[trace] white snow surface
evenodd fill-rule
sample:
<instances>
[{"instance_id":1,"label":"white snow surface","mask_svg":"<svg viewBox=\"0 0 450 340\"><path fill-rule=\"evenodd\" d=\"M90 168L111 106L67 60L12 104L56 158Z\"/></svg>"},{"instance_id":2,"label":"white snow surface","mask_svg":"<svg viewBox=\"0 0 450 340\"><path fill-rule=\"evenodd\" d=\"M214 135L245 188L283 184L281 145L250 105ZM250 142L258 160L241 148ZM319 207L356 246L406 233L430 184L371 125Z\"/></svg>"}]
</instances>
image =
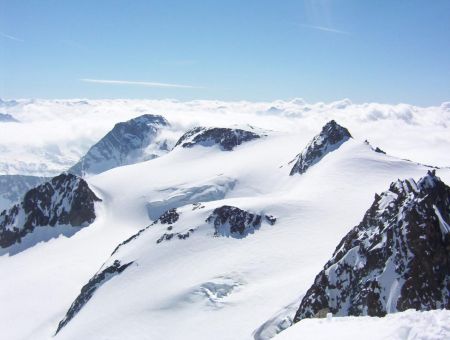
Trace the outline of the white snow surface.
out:
<instances>
[{"instance_id":1,"label":"white snow surface","mask_svg":"<svg viewBox=\"0 0 450 340\"><path fill-rule=\"evenodd\" d=\"M307 319L303 320L279 334L275 339L278 340L295 340L299 339L310 340L346 340L353 339L376 340L441 340L450 339L450 310L437 310L424 312L409 310L401 313L389 314L385 317L381 318L375 317L335 317L331 319Z\"/></svg>"},{"instance_id":2,"label":"white snow surface","mask_svg":"<svg viewBox=\"0 0 450 340\"><path fill-rule=\"evenodd\" d=\"M175 140L186 128L197 125L224 126L249 124L268 130L267 137L244 143L231 152L223 152L217 147L178 148L156 159L113 169L87 179L91 188L103 201L96 206L97 220L71 237L52 238L14 255L0 255L0 321L1 337L7 339L51 339L57 327L81 289L96 272L118 260L124 264L133 260L132 265L103 284L81 310L54 339L253 339L256 334L274 334L273 330L285 328L283 324L307 290L344 235L360 221L372 202L375 193L385 191L396 178L420 178L426 174L428 167L388 155L393 154L436 165L450 164L447 148L450 139L443 115L449 116L445 108L437 107L425 109L409 106L316 104L308 105L301 101L265 103L195 101L186 103L174 101L37 101L21 101L7 111L29 126L22 127L39 141L43 149L54 143L70 153L63 152L65 159L75 162L95 137L101 137L116 122L144 113L161 114L181 132L172 134ZM402 338L398 339L440 339L433 334L448 334L449 312L414 313L406 312L380 319L362 318L333 318L329 326L317 327L327 320L305 320L274 337L317 339L323 334L335 339L335 334L358 334L362 327L385 330L371 333L372 339L383 339L383 335L402 330L396 320L405 325L405 334L429 329L430 337ZM355 137L325 157L303 175L289 176L291 167L287 165L330 118L334 118ZM223 205L231 205L253 213L273 215L278 219L274 226L264 222L259 229L243 238L214 237L214 227L204 221L214 209ZM110 256L117 245L152 223L151 209L176 205L181 213L179 221L172 226L174 233L196 228L186 240L175 238L156 243L168 226L158 224L150 227ZM8 142L1 133L0 145L11 151L13 146L27 153L29 144L16 137ZM45 173L62 170L64 164L37 157L32 164L49 164ZM1 160L12 169L32 169L19 166L7 155ZM378 154L362 141L366 138L389 154ZM450 169L437 169L437 175L450 184ZM196 196L205 208L192 210ZM281 110L275 114L269 108L275 105ZM58 126L53 137L47 131ZM31 128L40 125L46 133Z\"/></svg>"}]
</instances>

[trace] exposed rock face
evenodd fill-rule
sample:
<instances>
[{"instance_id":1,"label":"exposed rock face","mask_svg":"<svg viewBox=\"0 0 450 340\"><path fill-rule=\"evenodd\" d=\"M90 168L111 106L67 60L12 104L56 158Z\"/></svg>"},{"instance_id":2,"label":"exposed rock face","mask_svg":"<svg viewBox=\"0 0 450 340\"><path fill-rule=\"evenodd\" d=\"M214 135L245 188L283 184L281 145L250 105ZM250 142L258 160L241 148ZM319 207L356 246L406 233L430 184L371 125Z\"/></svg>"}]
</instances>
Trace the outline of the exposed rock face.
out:
<instances>
[{"instance_id":1,"label":"exposed rock face","mask_svg":"<svg viewBox=\"0 0 450 340\"><path fill-rule=\"evenodd\" d=\"M290 173L291 176L298 173L301 174L305 173L310 167L317 163L327 154L339 148L341 145L352 137L347 129L341 126L333 120L325 125L320 133L314 137L300 154L296 156L294 165Z\"/></svg>"},{"instance_id":2,"label":"exposed rock face","mask_svg":"<svg viewBox=\"0 0 450 340\"><path fill-rule=\"evenodd\" d=\"M84 157L68 171L76 175L97 174L116 167L147 160L157 157L159 153L167 152L167 145L163 143L154 146L151 150L147 150L152 143L154 143L160 129L170 125L162 116L156 115L146 114L125 122L117 123L112 130L105 135L101 140L91 147Z\"/></svg>"},{"instance_id":3,"label":"exposed rock face","mask_svg":"<svg viewBox=\"0 0 450 340\"><path fill-rule=\"evenodd\" d=\"M237 146L245 142L262 137L261 136L253 132L240 129L222 128L214 128L196 127L185 133L176 143L175 147L179 145L184 148L189 148L198 145L209 147L217 144L223 151L231 151Z\"/></svg>"},{"instance_id":4,"label":"exposed rock face","mask_svg":"<svg viewBox=\"0 0 450 340\"><path fill-rule=\"evenodd\" d=\"M262 222L263 216L256 214L254 214L236 207L226 205L215 209L212 213L205 221L214 225L216 236L228 236L240 238L244 237L260 228ZM266 215L264 217L267 222L272 225L276 223L276 218L272 216Z\"/></svg>"},{"instance_id":5,"label":"exposed rock face","mask_svg":"<svg viewBox=\"0 0 450 340\"><path fill-rule=\"evenodd\" d=\"M12 116L13 115L2 113L0 113L0 123L3 122L20 122Z\"/></svg>"},{"instance_id":6,"label":"exposed rock face","mask_svg":"<svg viewBox=\"0 0 450 340\"><path fill-rule=\"evenodd\" d=\"M388 191L375 196L375 200L359 225L355 227L345 236L337 247L331 259L316 277L313 285L307 292L301 303L294 320L296 322L304 318L314 317L322 310L328 310L336 316L358 315L382 316L388 313L410 309L423 310L450 308L450 189L432 171L416 183L413 179L393 182Z\"/></svg>"},{"instance_id":7,"label":"exposed rock face","mask_svg":"<svg viewBox=\"0 0 450 340\"><path fill-rule=\"evenodd\" d=\"M101 201L90 189L84 180L71 174L62 174L28 191L21 202L15 205L8 210L4 210L0 215L0 247L5 248L21 241L24 236L32 232L36 227L61 225L84 226L91 224L95 218L94 202Z\"/></svg>"},{"instance_id":8,"label":"exposed rock face","mask_svg":"<svg viewBox=\"0 0 450 340\"><path fill-rule=\"evenodd\" d=\"M20 201L23 197L27 191L40 184L46 181L50 180L50 178L40 177L36 176L14 175L0 175L0 212L10 207L15 203Z\"/></svg>"},{"instance_id":9,"label":"exposed rock face","mask_svg":"<svg viewBox=\"0 0 450 340\"><path fill-rule=\"evenodd\" d=\"M115 260L112 266L107 267L96 274L92 277L86 285L82 288L80 293L71 306L66 314L66 316L61 320L55 333L55 335L70 321L75 317L78 312L82 309L91 298L97 289L107 281L113 277L121 273L129 266L134 262L121 264L119 260Z\"/></svg>"}]
</instances>

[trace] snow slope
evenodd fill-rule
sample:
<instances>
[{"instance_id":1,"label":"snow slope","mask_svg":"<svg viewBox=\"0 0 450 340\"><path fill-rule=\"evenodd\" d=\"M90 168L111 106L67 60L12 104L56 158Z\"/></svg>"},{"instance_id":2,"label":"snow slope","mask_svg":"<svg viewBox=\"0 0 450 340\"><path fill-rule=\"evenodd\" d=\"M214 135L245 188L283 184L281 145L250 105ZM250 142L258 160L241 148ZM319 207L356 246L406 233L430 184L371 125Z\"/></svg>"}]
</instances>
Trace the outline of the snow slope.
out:
<instances>
[{"instance_id":1,"label":"snow slope","mask_svg":"<svg viewBox=\"0 0 450 340\"><path fill-rule=\"evenodd\" d=\"M390 314L383 318L371 317L338 317L330 319L312 319L304 320L283 332L276 337L277 340L311 339L320 340L328 340L331 338L335 340L361 339L370 340L388 339L405 340L442 340L450 338L450 310L438 310L423 312L409 310L401 313Z\"/></svg>"},{"instance_id":2,"label":"snow slope","mask_svg":"<svg viewBox=\"0 0 450 340\"><path fill-rule=\"evenodd\" d=\"M231 153L199 147L185 150L176 149L169 154L156 160L110 171L91 179L91 184L108 192L115 198L112 209L119 210L125 203L152 196L154 189L153 179L158 171L158 188L173 187L188 180L198 180L221 174L237 180L235 187L224 199L202 203L203 209L195 211L193 206L186 206L181 214L180 221L174 224L171 232L182 232L195 227L195 231L185 240L174 239L160 243L156 242L167 230L165 226L151 226L138 237L121 247L101 268L106 268L117 260L123 264L134 262L124 272L102 285L87 304L57 336L62 339L83 338L95 338L96 334L101 334L110 339L135 338L144 334L150 338L246 339L277 310L299 298L313 278L313 270L320 267L320 260L330 254L336 243L349 227L357 223L372 199L374 192L379 191L395 177L418 177L426 171L424 167L377 153L363 142L350 140L334 152L329 154L302 176L289 177L290 167L279 167L297 153L296 137L275 135L267 139L244 144ZM271 214L278 219L275 225L264 225L257 231L241 239L214 236L214 228L205 222L214 209L225 204L254 212ZM131 183L128 179L139 175L141 180ZM225 289L226 293L221 293L217 286ZM121 311L108 313L104 310ZM354 190L359 187L365 190Z\"/></svg>"},{"instance_id":3,"label":"snow slope","mask_svg":"<svg viewBox=\"0 0 450 340\"><path fill-rule=\"evenodd\" d=\"M376 152L362 140L371 136L349 140L327 155L302 175L288 176L292 166L288 164L322 128L319 124L301 128L290 119L264 115L235 115L237 123L247 123L271 130L266 137L246 142L229 151L223 151L217 146L208 147L176 148L167 154L149 161L115 168L87 179L89 186L102 201L97 207L95 221L69 238L63 236L35 246L15 255L0 257L0 271L5 279L0 281L0 326L5 339L50 339L83 288L94 276L118 261L123 265L133 262L121 272L104 280L74 317L57 334L56 339L253 339L260 327L288 306L299 305L299 301L342 237L361 220L375 193L383 191L396 178L421 178L429 168L419 164ZM275 216L276 224L265 223L244 237L215 236L214 226L206 221L215 209L224 205L233 206L252 213ZM151 225L159 211L176 207L181 214L177 223ZM230 126L229 116L220 114L196 118L209 125ZM184 239L176 237L157 243L162 235L169 233L183 234L194 228L194 232ZM184 128L190 126L189 117L177 120L174 114L169 122ZM450 170L441 169L436 172L447 184L450 180ZM118 245L148 226L142 232L111 255Z\"/></svg>"},{"instance_id":4,"label":"snow slope","mask_svg":"<svg viewBox=\"0 0 450 340\"><path fill-rule=\"evenodd\" d=\"M246 143L231 152L224 152L217 148L176 149L163 157L146 162L114 169L89 179L89 183L104 201L103 211L91 226L68 239L56 240L9 258L1 258L2 272L11 278L19 265L23 268L22 276L38 264L30 256L39 260L39 275L31 277L36 289L1 283L2 300L11 295L22 300L16 310L1 311L0 318L5 324L11 338L25 338L31 334L38 338L49 338L83 286L107 259L106 265L118 257L123 263L134 262L124 272L102 285L80 312L57 334L60 339L97 338L99 334L110 339L137 338L195 338L240 339L251 338L253 332L279 309L299 298L347 229L358 222L373 196L397 177L419 177L426 171L425 167L373 152L369 146L360 141L348 141L303 175L289 177L289 166L279 168L299 152L297 136L274 133L268 138ZM177 188L189 182L205 182L220 175L237 181L234 187L222 200L202 203L206 206L197 214L191 214L181 227L202 225L202 230L187 239L156 243L163 231L149 228L145 237L130 243L108 260L108 256L119 243L139 229L148 225L146 205L153 195L167 188ZM265 225L253 234L242 239L213 237L213 228L208 228L204 221L213 209L225 204L256 212L263 211L278 217L275 226ZM46 285L49 276L57 277L58 289ZM25 313L32 320L24 326L20 321ZM57 259L63 243L65 259ZM204 287L224 287L228 294L217 293L217 288ZM41 311L38 316L31 312L39 307Z\"/></svg>"}]
</instances>

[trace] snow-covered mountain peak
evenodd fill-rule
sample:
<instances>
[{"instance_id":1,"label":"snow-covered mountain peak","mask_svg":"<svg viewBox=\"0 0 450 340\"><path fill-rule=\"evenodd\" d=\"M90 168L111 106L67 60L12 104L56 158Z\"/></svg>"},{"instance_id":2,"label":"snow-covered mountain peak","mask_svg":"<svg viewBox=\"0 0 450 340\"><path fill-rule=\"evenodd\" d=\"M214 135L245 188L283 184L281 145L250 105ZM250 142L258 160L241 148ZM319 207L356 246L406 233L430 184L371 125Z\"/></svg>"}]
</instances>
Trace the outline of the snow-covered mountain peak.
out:
<instances>
[{"instance_id":1,"label":"snow-covered mountain peak","mask_svg":"<svg viewBox=\"0 0 450 340\"><path fill-rule=\"evenodd\" d=\"M301 174L305 173L309 168L318 162L327 154L337 149L345 142L352 137L348 130L338 124L333 119L323 126L323 127L320 133L316 135L296 158L295 163L290 173L291 176L298 173Z\"/></svg>"},{"instance_id":2,"label":"snow-covered mountain peak","mask_svg":"<svg viewBox=\"0 0 450 340\"><path fill-rule=\"evenodd\" d=\"M156 140L160 129L170 127L169 122L163 117L159 115L145 114L124 122L117 123L112 130L105 135L100 141L93 145L82 159L68 171L77 175L88 175L97 174L116 167L130 164L151 159L159 156L159 155L168 151L167 144L163 141L157 142ZM152 148L148 148L152 144L158 144Z\"/></svg>"},{"instance_id":3,"label":"snow-covered mountain peak","mask_svg":"<svg viewBox=\"0 0 450 340\"><path fill-rule=\"evenodd\" d=\"M170 125L168 121L162 116L160 115L149 114L145 114L135 118L128 120L130 121L117 123L116 126L133 124L140 125L144 124L148 126L151 125L157 125L166 126Z\"/></svg>"},{"instance_id":4,"label":"snow-covered mountain peak","mask_svg":"<svg viewBox=\"0 0 450 340\"><path fill-rule=\"evenodd\" d=\"M218 145L222 151L232 151L237 146L245 142L253 140L261 137L260 135L253 132L237 128L201 127L195 127L184 134L176 143L175 147L180 146L184 148L189 148L198 145L209 147L209 146Z\"/></svg>"},{"instance_id":5,"label":"snow-covered mountain peak","mask_svg":"<svg viewBox=\"0 0 450 340\"><path fill-rule=\"evenodd\" d=\"M423 310L450 308L450 299L448 292L450 285L450 188L436 176L434 171L430 171L416 183L413 179L399 180L391 184L389 190L375 196L375 200L359 225L355 227L345 236L337 247L332 257L317 276L301 303L295 317L295 322L329 312L338 316L359 315L382 316L389 313L410 309Z\"/></svg>"},{"instance_id":6,"label":"snow-covered mountain peak","mask_svg":"<svg viewBox=\"0 0 450 340\"><path fill-rule=\"evenodd\" d=\"M347 138L351 138L352 137L348 130L344 127L338 124L335 120L331 120L323 126L322 130L320 134L323 138L328 140L329 143L334 144Z\"/></svg>"}]
</instances>

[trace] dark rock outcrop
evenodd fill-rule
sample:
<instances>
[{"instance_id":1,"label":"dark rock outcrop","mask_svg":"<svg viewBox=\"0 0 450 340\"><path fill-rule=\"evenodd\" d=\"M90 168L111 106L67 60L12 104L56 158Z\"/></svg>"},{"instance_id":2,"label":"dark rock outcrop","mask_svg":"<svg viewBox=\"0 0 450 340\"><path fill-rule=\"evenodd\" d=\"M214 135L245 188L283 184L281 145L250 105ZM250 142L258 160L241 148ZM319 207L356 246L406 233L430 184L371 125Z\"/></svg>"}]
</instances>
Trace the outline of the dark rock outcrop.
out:
<instances>
[{"instance_id":1,"label":"dark rock outcrop","mask_svg":"<svg viewBox=\"0 0 450 340\"><path fill-rule=\"evenodd\" d=\"M115 260L113 265L107 267L96 274L91 278L87 284L83 286L80 293L72 304L65 316L59 323L58 327L55 333L55 335L69 322L73 319L76 315L86 304L90 300L97 289L113 277L123 272L127 268L134 262L130 262L125 264L121 264L119 260Z\"/></svg>"},{"instance_id":2,"label":"dark rock outcrop","mask_svg":"<svg viewBox=\"0 0 450 340\"><path fill-rule=\"evenodd\" d=\"M385 154L387 153L378 147L377 146L374 150L375 152L383 154Z\"/></svg>"},{"instance_id":3,"label":"dark rock outcrop","mask_svg":"<svg viewBox=\"0 0 450 340\"><path fill-rule=\"evenodd\" d=\"M158 244L164 241L169 241L175 238L182 240L186 239L194 232L196 228L191 228L182 232L177 232L173 231L173 225L179 220L180 214L175 207L167 211L161 215L158 219L154 221L151 225L152 226L156 224L168 224L167 231L155 242ZM193 204L193 211L199 205Z\"/></svg>"},{"instance_id":4,"label":"dark rock outcrop","mask_svg":"<svg viewBox=\"0 0 450 340\"><path fill-rule=\"evenodd\" d=\"M333 119L323 127L321 132L312 139L301 153L297 155L295 159L290 163L295 162L295 163L290 173L291 176L298 173L301 174L305 173L310 167L317 163L327 154L339 148L341 145L352 137L348 130L338 124Z\"/></svg>"},{"instance_id":5,"label":"dark rock outcrop","mask_svg":"<svg viewBox=\"0 0 450 340\"><path fill-rule=\"evenodd\" d=\"M423 310L450 308L450 189L432 171L417 182L411 179L392 183L388 191L375 196L375 200L359 225L355 227L345 236L337 247L331 259L316 277L314 283L304 297L293 321L314 317L326 310L338 316L358 315L382 316L388 313L410 309Z\"/></svg>"},{"instance_id":6,"label":"dark rock outcrop","mask_svg":"<svg viewBox=\"0 0 450 340\"><path fill-rule=\"evenodd\" d=\"M92 223L96 216L95 214L94 203L100 200L91 190L83 179L73 175L64 173L28 191L21 202L8 209L0 213L0 248L6 248L16 243L20 243L22 238L33 231L36 227L61 225L82 226L86 226Z\"/></svg>"},{"instance_id":7,"label":"dark rock outcrop","mask_svg":"<svg viewBox=\"0 0 450 340\"><path fill-rule=\"evenodd\" d=\"M213 224L215 229L215 236L229 236L239 238L244 237L260 228L263 218L271 225L275 224L276 218L269 215L264 215L254 214L236 207L226 205L215 209L212 213L205 221Z\"/></svg>"},{"instance_id":8,"label":"dark rock outcrop","mask_svg":"<svg viewBox=\"0 0 450 340\"><path fill-rule=\"evenodd\" d=\"M177 222L180 216L176 208L173 208L163 213L153 224L159 223L164 224L173 224Z\"/></svg>"},{"instance_id":9,"label":"dark rock outcrop","mask_svg":"<svg viewBox=\"0 0 450 340\"><path fill-rule=\"evenodd\" d=\"M261 136L253 132L241 129L223 128L214 128L196 127L186 132L176 143L175 147L179 145L184 148L189 148L198 145L209 147L217 144L223 151L231 151L237 146L245 142L260 138Z\"/></svg>"},{"instance_id":10,"label":"dark rock outcrop","mask_svg":"<svg viewBox=\"0 0 450 340\"><path fill-rule=\"evenodd\" d=\"M157 115L146 114L124 122L117 123L111 131L106 134L103 138L89 149L85 156L83 156L79 162L69 169L69 172L78 175L93 174L97 174L119 166L130 164L151 159L158 156L155 154L146 154L145 150L150 144L154 142L159 130L170 125L162 116ZM168 151L166 143L160 144L154 148L164 153Z\"/></svg>"},{"instance_id":11,"label":"dark rock outcrop","mask_svg":"<svg viewBox=\"0 0 450 340\"><path fill-rule=\"evenodd\" d=\"M183 233L177 233L179 232L173 233L165 233L155 242L158 244L164 241L169 241L174 238L176 238L182 240L189 238L191 234L196 230L192 228L189 229L189 230ZM172 227L168 227L168 230L172 230Z\"/></svg>"}]
</instances>

